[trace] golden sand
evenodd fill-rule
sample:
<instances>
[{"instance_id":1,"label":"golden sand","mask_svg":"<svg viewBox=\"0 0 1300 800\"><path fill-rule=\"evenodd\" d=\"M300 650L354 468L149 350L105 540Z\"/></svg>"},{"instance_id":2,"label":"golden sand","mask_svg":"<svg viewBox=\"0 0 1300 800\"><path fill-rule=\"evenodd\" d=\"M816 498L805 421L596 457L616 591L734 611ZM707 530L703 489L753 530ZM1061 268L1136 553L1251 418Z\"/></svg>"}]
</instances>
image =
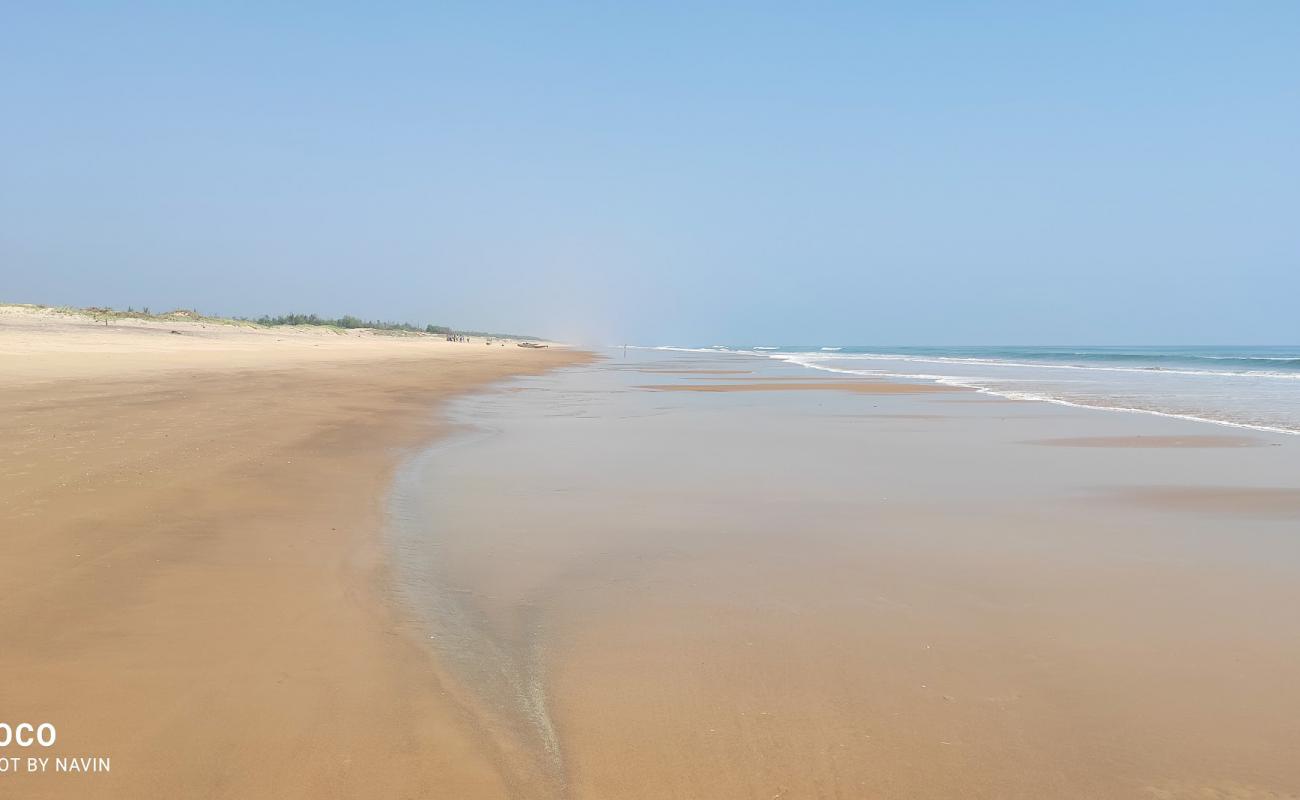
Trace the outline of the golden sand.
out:
<instances>
[{"instance_id":1,"label":"golden sand","mask_svg":"<svg viewBox=\"0 0 1300 800\"><path fill-rule=\"evenodd\" d=\"M1300 705L1297 590L1278 531L1300 515L1300 489L1257 483L1275 477L1286 448L1188 447L1208 435L1132 438L1180 442L1141 453L1024 448L1062 431L1112 433L1098 412L986 410L955 424L954 387L839 380L656 385L657 391L839 391L879 395L881 424L861 425L857 397L808 397L818 414L733 425L718 396L707 412L593 417L568 394L508 393L543 403L526 436L496 438L516 450L459 448L433 487L444 526L424 540L477 640L424 642L413 609L394 590L395 569L377 534L395 460L440 434L432 409L451 394L583 359L582 354L377 336L178 325L180 335L124 326L104 332L70 319L24 320L0 326L1 523L7 551L0 561L0 706L8 718L54 721L63 753L113 757L113 773L68 780L0 776L3 797L235 798L442 797L470 800L660 798L1295 798L1300 787L1293 742ZM1193 485L1189 477L1221 475L1225 464L1255 465L1232 475L1249 486ZM613 390L609 397L662 406L687 399ZM449 656L477 649L485 670L455 670ZM1148 486L1178 468L1174 486Z\"/></svg>"},{"instance_id":2,"label":"golden sand","mask_svg":"<svg viewBox=\"0 0 1300 800\"><path fill-rule=\"evenodd\" d=\"M509 794L472 720L441 692L423 646L404 635L391 603L379 533L382 495L399 449L437 434L429 412L441 399L503 377L574 362L581 354L323 332L257 331L184 325L185 336L140 326L98 330L77 319L51 317L0 325L0 441L5 442L0 505L5 554L0 560L0 701L6 721L52 721L58 728L58 754L111 756L112 773L86 776L5 775L0 790L4 797L503 797Z\"/></svg>"}]
</instances>

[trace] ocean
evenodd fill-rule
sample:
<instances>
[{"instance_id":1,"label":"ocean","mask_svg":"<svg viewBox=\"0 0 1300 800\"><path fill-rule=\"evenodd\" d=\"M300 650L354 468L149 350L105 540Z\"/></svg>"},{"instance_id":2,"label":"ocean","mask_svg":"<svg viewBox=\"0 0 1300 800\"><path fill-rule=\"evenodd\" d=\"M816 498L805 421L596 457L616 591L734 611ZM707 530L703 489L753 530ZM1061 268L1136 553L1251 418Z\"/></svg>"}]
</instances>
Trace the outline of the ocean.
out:
<instances>
[{"instance_id":1,"label":"ocean","mask_svg":"<svg viewBox=\"0 0 1300 800\"><path fill-rule=\"evenodd\" d=\"M682 347L663 346L652 349L703 352L726 352L782 361L811 369L855 375L926 381L962 386L1003 397L1162 415L1259 430L1300 434L1300 346L1249 346L963 347L914 347L745 345L741 346Z\"/></svg>"}]
</instances>

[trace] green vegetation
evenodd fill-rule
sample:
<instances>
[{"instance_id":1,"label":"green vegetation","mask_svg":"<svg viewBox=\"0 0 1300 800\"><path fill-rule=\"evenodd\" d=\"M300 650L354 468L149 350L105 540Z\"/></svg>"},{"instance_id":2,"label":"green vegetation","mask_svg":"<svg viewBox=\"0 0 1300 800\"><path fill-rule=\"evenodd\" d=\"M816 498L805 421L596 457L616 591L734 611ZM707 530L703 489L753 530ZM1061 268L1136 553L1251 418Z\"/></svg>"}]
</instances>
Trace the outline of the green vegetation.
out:
<instances>
[{"instance_id":1,"label":"green vegetation","mask_svg":"<svg viewBox=\"0 0 1300 800\"><path fill-rule=\"evenodd\" d=\"M338 318L322 318L315 314L304 314L293 313L274 317L267 315L249 321L262 326L301 325L330 327L341 329L368 329L376 331L422 333L438 335L456 335L505 339L535 339L540 337L511 334L504 334L481 331L469 331L454 329L447 326L429 324L423 327L410 323L373 320L365 320L349 315Z\"/></svg>"},{"instance_id":2,"label":"green vegetation","mask_svg":"<svg viewBox=\"0 0 1300 800\"><path fill-rule=\"evenodd\" d=\"M331 327L345 329L367 329L391 331L423 332L432 334L452 332L448 327L429 325L422 328L411 323L365 320L349 315L338 318L322 318L315 314L304 314L292 313L273 317L266 315L250 321L263 326L303 325Z\"/></svg>"},{"instance_id":3,"label":"green vegetation","mask_svg":"<svg viewBox=\"0 0 1300 800\"><path fill-rule=\"evenodd\" d=\"M276 316L264 315L256 319L204 316L196 310L180 309L153 315L147 306L138 312L131 306L125 311L104 307L73 308L69 307L52 307L30 304L2 304L26 309L92 317L96 321L108 325L117 320L132 319L163 322L182 321L254 327L297 326L314 326L338 330L366 329L393 335L456 335L501 339L524 340L538 337L477 331L463 331L440 325L418 326L412 323L365 320L349 315L336 318L326 318L313 314L292 313Z\"/></svg>"}]
</instances>

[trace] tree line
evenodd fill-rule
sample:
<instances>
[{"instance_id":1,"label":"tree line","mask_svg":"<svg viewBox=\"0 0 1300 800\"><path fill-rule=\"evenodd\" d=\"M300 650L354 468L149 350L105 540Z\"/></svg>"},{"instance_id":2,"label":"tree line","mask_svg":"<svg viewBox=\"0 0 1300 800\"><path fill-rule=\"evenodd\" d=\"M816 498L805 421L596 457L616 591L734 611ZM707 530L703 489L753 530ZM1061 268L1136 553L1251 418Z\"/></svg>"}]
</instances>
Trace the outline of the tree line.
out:
<instances>
[{"instance_id":1,"label":"tree line","mask_svg":"<svg viewBox=\"0 0 1300 800\"><path fill-rule=\"evenodd\" d=\"M373 320L366 320L350 315L334 318L321 317L316 314L302 314L293 313L277 316L264 315L252 321L264 326L301 325L335 327L349 329L364 328L382 330L398 330L412 332L423 332L433 334L447 334L452 332L452 328L432 324L422 327L410 323Z\"/></svg>"}]
</instances>

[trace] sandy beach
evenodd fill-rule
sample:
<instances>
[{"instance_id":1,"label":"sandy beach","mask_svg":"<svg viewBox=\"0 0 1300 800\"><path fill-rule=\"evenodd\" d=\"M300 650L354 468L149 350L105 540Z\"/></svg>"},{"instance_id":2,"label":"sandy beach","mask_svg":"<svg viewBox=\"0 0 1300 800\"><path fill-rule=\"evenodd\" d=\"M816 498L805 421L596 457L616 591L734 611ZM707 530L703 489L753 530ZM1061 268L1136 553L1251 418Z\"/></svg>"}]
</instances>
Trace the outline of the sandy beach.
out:
<instances>
[{"instance_id":1,"label":"sandy beach","mask_svg":"<svg viewBox=\"0 0 1300 800\"><path fill-rule=\"evenodd\" d=\"M80 797L773 798L1295 798L1300 787L1294 752L1300 697L1291 678L1300 662L1297 438L1139 415L1009 400L933 383L811 376L799 367L742 356L638 354L593 360L582 352L314 330L244 328L189 322L104 325L53 313L11 312L0 319L5 557L0 563L0 704L10 718L57 724L56 755L112 757L110 774L0 775L5 797Z\"/></svg>"},{"instance_id":2,"label":"sandy beach","mask_svg":"<svg viewBox=\"0 0 1300 800\"><path fill-rule=\"evenodd\" d=\"M381 541L382 504L392 467L406 450L438 435L437 407L450 396L509 376L537 372L584 358L575 352L447 343L439 337L396 337L322 330L258 329L180 321L99 325L83 316L9 310L0 317L0 441L0 521L6 554L0 560L0 703L8 723L50 721L58 727L58 744L40 755L112 757L110 774L0 775L0 795L7 797L502 797L504 786L472 719L440 690L422 647L407 636L396 619Z\"/></svg>"},{"instance_id":3,"label":"sandy beach","mask_svg":"<svg viewBox=\"0 0 1300 800\"><path fill-rule=\"evenodd\" d=\"M0 15L0 549L0 800L1300 800L1300 3L506 3L4 3Z\"/></svg>"}]
</instances>

